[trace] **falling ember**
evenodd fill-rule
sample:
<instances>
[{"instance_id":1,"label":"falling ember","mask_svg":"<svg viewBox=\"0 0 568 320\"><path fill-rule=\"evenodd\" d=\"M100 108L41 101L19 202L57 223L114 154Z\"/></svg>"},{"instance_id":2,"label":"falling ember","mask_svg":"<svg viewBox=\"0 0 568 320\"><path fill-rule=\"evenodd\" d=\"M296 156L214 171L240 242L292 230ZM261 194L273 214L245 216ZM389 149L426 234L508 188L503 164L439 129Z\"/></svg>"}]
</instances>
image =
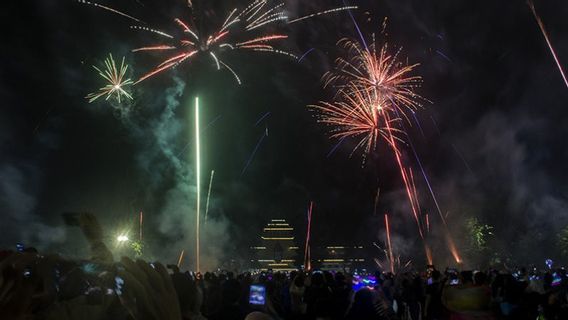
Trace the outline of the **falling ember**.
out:
<instances>
[{"instance_id":1,"label":"falling ember","mask_svg":"<svg viewBox=\"0 0 568 320\"><path fill-rule=\"evenodd\" d=\"M196 200L196 271L199 272L200 270L200 200L201 194L200 171L200 140L199 117L199 99L197 96L195 99L195 127L196 155L196 187L197 191Z\"/></svg>"},{"instance_id":2,"label":"falling ember","mask_svg":"<svg viewBox=\"0 0 568 320\"><path fill-rule=\"evenodd\" d=\"M536 20L543 35L555 62L564 81L566 86L568 87L568 80L563 69L561 64L553 47L551 42L545 29L544 24L541 19L538 15L535 8L534 4L532 0L528 0L527 3L531 10Z\"/></svg>"},{"instance_id":3,"label":"falling ember","mask_svg":"<svg viewBox=\"0 0 568 320\"><path fill-rule=\"evenodd\" d=\"M427 232L430 233L430 226L429 215L430 214L426 213L426 220Z\"/></svg>"},{"instance_id":4,"label":"falling ember","mask_svg":"<svg viewBox=\"0 0 568 320\"><path fill-rule=\"evenodd\" d=\"M178 260L177 267L180 268L183 260L184 255L184 251L183 249L180 253Z\"/></svg>"}]
</instances>

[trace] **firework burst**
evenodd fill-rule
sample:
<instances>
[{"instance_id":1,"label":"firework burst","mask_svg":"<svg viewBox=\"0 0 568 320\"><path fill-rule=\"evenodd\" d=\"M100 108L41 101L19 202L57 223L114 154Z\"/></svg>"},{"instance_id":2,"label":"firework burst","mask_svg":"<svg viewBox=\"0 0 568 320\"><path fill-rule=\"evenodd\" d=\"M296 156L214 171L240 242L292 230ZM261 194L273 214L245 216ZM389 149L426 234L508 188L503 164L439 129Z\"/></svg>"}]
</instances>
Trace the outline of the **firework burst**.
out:
<instances>
[{"instance_id":1,"label":"firework burst","mask_svg":"<svg viewBox=\"0 0 568 320\"><path fill-rule=\"evenodd\" d=\"M307 106L317 112L318 123L319 122L331 127L331 137L342 139L349 137L358 139L352 153L363 147L364 155L368 154L374 150L381 137L390 143L389 139L391 135L399 139L396 135L401 131L393 127L393 123L399 120L390 116L392 106L385 97L366 90L359 90L357 86L353 84L348 84L339 94L339 100L335 102L321 102L316 105Z\"/></svg>"},{"instance_id":2,"label":"firework burst","mask_svg":"<svg viewBox=\"0 0 568 320\"><path fill-rule=\"evenodd\" d=\"M346 39L341 39L337 44L346 49L349 57L336 59L335 70L324 75L324 86L336 88L336 96L333 102L321 102L317 105L308 106L315 111L319 122L331 126L331 137L342 139L346 137L355 137L359 138L352 152L362 148L365 156L374 150L381 137L391 146L398 156L399 152L396 141L403 142L404 131L397 129L396 123L400 121L402 116L408 121L407 113L422 107L422 102L427 101L413 91L421 85L421 76L411 74L419 64L404 64L398 60L400 49L394 54L390 54L386 44L378 49L374 40L369 47L362 47L359 43Z\"/></svg>"},{"instance_id":3,"label":"firework burst","mask_svg":"<svg viewBox=\"0 0 568 320\"><path fill-rule=\"evenodd\" d=\"M390 104L389 110L394 113L399 112L408 120L407 113L421 108L426 99L415 93L415 89L421 86L422 80L421 76L411 74L419 64L405 64L399 60L400 48L393 54L389 52L388 43L378 48L375 41L365 48L358 43L348 39L341 39L337 45L347 50L348 58L337 58L335 70L324 75L324 87L335 86L340 93L354 94L355 92L362 91L382 100L382 104Z\"/></svg>"},{"instance_id":4,"label":"firework burst","mask_svg":"<svg viewBox=\"0 0 568 320\"><path fill-rule=\"evenodd\" d=\"M331 138L360 137L352 152L364 147L364 159L373 150L382 137L392 151L402 178L415 222L420 236L423 240L425 252L429 263L432 262L431 251L425 240L425 229L429 230L430 224L429 217L426 226L421 217L421 209L412 168L404 163L400 143L410 145L418 161L445 228L445 235L451 252L457 263L461 261L455 245L422 166L403 123L411 124L409 114L413 115L427 100L414 92L422 83L421 76L411 74L419 64L406 64L398 59L401 49L396 50L394 54L390 53L387 44L377 47L374 38L370 46L363 46L351 40L344 39L337 43L348 51L348 58L337 58L335 70L324 75L324 85L336 88L335 102L323 102L310 108L315 109L319 121L332 127Z\"/></svg>"},{"instance_id":5,"label":"firework burst","mask_svg":"<svg viewBox=\"0 0 568 320\"><path fill-rule=\"evenodd\" d=\"M240 85L241 81L234 69L221 59L222 55L226 52L236 50L257 51L281 54L297 59L293 54L277 48L276 44L287 38L287 35L280 33L273 33L264 30L268 25L284 20L288 18L282 10L283 3L273 6L268 6L268 0L257 0L240 10L236 8L230 11L222 23L211 33L202 32L193 22L195 17L184 20L175 17L174 22L177 27L176 33L180 36L173 36L162 31L137 26L133 27L140 30L149 31L164 37L165 42L134 49L133 52L148 51L158 52L167 56L156 67L140 77L135 83L138 83L171 68L178 66L182 63L191 61L199 54L204 54L212 60L217 69L226 68Z\"/></svg>"},{"instance_id":6,"label":"firework burst","mask_svg":"<svg viewBox=\"0 0 568 320\"><path fill-rule=\"evenodd\" d=\"M235 51L248 51L263 52L286 56L298 60L298 57L282 48L282 41L289 37L282 32L273 32L277 28L320 16L358 8L354 6L344 6L313 13L293 19L289 19L284 2L272 2L272 0L255 0L243 8L235 8L229 11L222 20L209 19L203 20L201 16L195 16L192 1L187 1L187 6L191 15L184 17L175 17L172 22L175 27L170 32L148 27L144 21L116 9L93 2L82 0L76 0L80 3L96 7L121 16L141 24L131 26L132 30L146 32L162 39L131 51L136 52L152 52L164 56L159 64L136 80L135 84L175 67L183 63L190 63L199 55L204 55L211 59L217 70L227 69L240 85L241 80L233 68L223 60L225 53ZM200 21L199 25L194 21ZM212 33L206 30L214 30Z\"/></svg>"},{"instance_id":7,"label":"firework burst","mask_svg":"<svg viewBox=\"0 0 568 320\"><path fill-rule=\"evenodd\" d=\"M421 84L421 77L410 74L418 64L404 64L398 60L400 49L394 54L390 54L386 44L377 49L374 39L370 46L363 47L354 41L344 39L337 43L347 50L348 57L336 59L336 71L324 74L324 85L336 88L336 96L334 102L321 102L317 106L309 106L317 112L318 121L331 126L331 138L358 137L358 141L353 150L352 154L360 148L364 149L364 158L373 151L380 140L384 140L392 151L401 175L420 237L424 240L424 233L420 217L420 206L412 170L403 163L401 150L398 145L404 141L406 133L399 124L404 117L409 123L408 113L420 108L424 99L413 91ZM429 249L424 241L426 255L430 263Z\"/></svg>"},{"instance_id":8,"label":"firework burst","mask_svg":"<svg viewBox=\"0 0 568 320\"><path fill-rule=\"evenodd\" d=\"M109 100L110 98L114 98L119 103L125 98L132 100L133 98L131 94L127 89L127 87L135 83L131 79L126 77L126 74L128 70L128 66L125 62L123 57L119 68L116 64L111 53L108 58L104 60L104 68L100 68L96 66L92 66L106 82L107 84L101 88L96 92L88 94L85 98L91 103L100 98L106 96L105 100Z\"/></svg>"}]
</instances>

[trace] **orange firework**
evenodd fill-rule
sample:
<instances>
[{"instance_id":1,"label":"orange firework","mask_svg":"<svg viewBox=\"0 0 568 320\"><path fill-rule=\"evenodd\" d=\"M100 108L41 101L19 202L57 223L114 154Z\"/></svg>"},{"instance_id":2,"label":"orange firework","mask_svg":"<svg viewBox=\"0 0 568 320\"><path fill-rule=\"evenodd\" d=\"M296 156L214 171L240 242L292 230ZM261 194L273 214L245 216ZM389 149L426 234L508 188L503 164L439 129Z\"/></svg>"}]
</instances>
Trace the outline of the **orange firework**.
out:
<instances>
[{"instance_id":1,"label":"orange firework","mask_svg":"<svg viewBox=\"0 0 568 320\"><path fill-rule=\"evenodd\" d=\"M397 50L394 54L390 53L386 44L378 48L374 40L369 47L363 47L358 43L344 38L338 44L347 50L348 58L337 58L335 70L324 75L324 83L326 87L332 86L336 89L336 99L332 102L323 102L309 107L317 112L318 121L332 127L331 138L357 137L358 140L352 152L364 147L364 157L374 150L381 137L393 152L403 181L414 219L417 225L419 234L424 243L425 250L429 263L431 263L430 250L425 241L424 228L420 214L420 206L412 169L404 164L401 151L398 144L403 142L406 134L400 121L404 119L410 123L407 113L416 111L426 99L415 93L415 89L421 85L421 76L411 74L419 64L405 64L398 59L401 49Z\"/></svg>"},{"instance_id":2,"label":"orange firework","mask_svg":"<svg viewBox=\"0 0 568 320\"><path fill-rule=\"evenodd\" d=\"M354 152L360 148L364 148L364 153L368 154L374 149L381 136L388 141L391 136L400 130L393 128L390 123L398 120L398 118L392 119L389 116L391 105L382 95L377 95L373 92L358 90L354 84L349 84L339 93L340 99L336 102L321 102L317 105L313 105L307 106L317 112L318 122L331 126L332 138L356 137L359 139L353 151Z\"/></svg>"},{"instance_id":3,"label":"orange firework","mask_svg":"<svg viewBox=\"0 0 568 320\"><path fill-rule=\"evenodd\" d=\"M410 75L419 64L408 65L398 60L401 49L397 50L394 54L390 54L387 43L377 49L374 40L368 48L364 48L358 43L348 39L342 39L337 44L347 50L348 58L336 58L336 70L328 73L324 76L325 86L337 86L340 92L346 91L348 95L358 91L363 91L382 100L383 104L389 103L390 111L401 113L407 120L406 112L416 110L422 106L422 102L426 100L413 91L420 86L422 79L419 75Z\"/></svg>"}]
</instances>

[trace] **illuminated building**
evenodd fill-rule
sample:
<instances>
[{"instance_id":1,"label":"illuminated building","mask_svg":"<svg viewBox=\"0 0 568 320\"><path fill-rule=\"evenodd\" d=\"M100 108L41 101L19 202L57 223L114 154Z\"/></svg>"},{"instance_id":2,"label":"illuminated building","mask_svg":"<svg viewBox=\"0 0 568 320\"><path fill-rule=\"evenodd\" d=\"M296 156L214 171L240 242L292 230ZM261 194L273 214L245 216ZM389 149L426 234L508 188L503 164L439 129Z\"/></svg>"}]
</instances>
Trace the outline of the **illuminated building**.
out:
<instances>
[{"instance_id":1,"label":"illuminated building","mask_svg":"<svg viewBox=\"0 0 568 320\"><path fill-rule=\"evenodd\" d=\"M311 263L314 268L324 270L349 270L367 268L371 259L368 259L363 246L357 245L332 245L330 246L320 246L312 247L312 259Z\"/></svg>"},{"instance_id":2,"label":"illuminated building","mask_svg":"<svg viewBox=\"0 0 568 320\"><path fill-rule=\"evenodd\" d=\"M252 269L283 271L297 270L304 265L304 236L297 237L301 232L295 234L295 229L284 219L273 219L264 226L260 235L254 242L256 244L250 247L252 254L250 258L250 264ZM325 270L350 270L367 268L369 267L374 268L372 259L368 257L364 247L360 245L310 245L311 268Z\"/></svg>"},{"instance_id":3,"label":"illuminated building","mask_svg":"<svg viewBox=\"0 0 568 320\"><path fill-rule=\"evenodd\" d=\"M294 228L284 219L272 219L265 226L257 242L260 244L250 248L253 253L251 260L252 268L265 270L270 269L277 271L287 271L297 269L301 261L297 261L298 253L300 250L295 241Z\"/></svg>"}]
</instances>

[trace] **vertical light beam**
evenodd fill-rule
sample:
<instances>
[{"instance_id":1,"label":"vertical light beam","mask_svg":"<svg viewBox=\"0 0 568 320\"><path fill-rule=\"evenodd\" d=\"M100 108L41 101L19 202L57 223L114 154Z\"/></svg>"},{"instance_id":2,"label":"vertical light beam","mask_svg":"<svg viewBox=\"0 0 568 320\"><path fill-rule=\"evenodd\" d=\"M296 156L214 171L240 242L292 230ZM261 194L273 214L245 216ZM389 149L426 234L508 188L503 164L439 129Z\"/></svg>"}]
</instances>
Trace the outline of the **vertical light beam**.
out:
<instances>
[{"instance_id":1,"label":"vertical light beam","mask_svg":"<svg viewBox=\"0 0 568 320\"><path fill-rule=\"evenodd\" d=\"M200 199L201 195L200 180L200 140L199 117L199 99L197 96L195 99L195 130L196 152L196 187L197 191L196 208L196 271L200 273Z\"/></svg>"}]
</instances>

